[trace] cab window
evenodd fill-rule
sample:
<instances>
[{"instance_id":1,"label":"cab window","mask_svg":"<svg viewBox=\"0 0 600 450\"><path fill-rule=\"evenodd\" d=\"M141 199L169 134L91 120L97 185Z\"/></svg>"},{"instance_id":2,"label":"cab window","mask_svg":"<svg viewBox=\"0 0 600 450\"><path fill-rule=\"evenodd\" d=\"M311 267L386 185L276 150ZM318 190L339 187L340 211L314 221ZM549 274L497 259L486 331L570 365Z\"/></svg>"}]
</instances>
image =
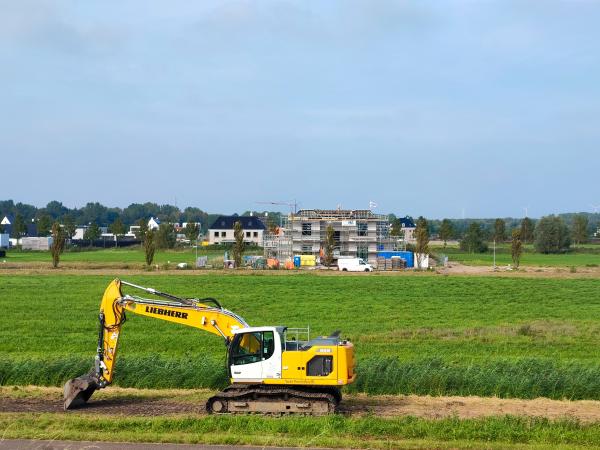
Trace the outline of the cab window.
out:
<instances>
[{"instance_id":1,"label":"cab window","mask_svg":"<svg viewBox=\"0 0 600 450\"><path fill-rule=\"evenodd\" d=\"M236 365L241 365L253 363L268 359L273 355L275 344L273 331L266 331L264 332L257 332L240 334L235 336L231 349L231 364Z\"/></svg>"}]
</instances>

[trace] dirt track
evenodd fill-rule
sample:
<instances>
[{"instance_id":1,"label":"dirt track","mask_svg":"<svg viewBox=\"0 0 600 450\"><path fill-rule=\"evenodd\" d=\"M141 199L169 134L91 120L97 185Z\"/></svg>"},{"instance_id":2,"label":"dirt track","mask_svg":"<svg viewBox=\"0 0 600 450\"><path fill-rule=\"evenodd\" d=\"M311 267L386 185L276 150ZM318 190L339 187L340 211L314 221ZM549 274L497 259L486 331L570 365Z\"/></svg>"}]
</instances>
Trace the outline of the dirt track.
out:
<instances>
[{"instance_id":1,"label":"dirt track","mask_svg":"<svg viewBox=\"0 0 600 450\"><path fill-rule=\"evenodd\" d=\"M600 421L600 401L559 401L540 398L531 400L467 397L386 396L346 395L340 409L340 413L352 416L359 416L367 414L382 417L413 416L434 419L455 416L462 418L472 418L503 415L515 415L545 417L551 419L569 418L588 423ZM181 414L188 415L205 415L204 402L211 393L205 390L145 390L113 388L95 394L86 407L67 412L70 414L114 414L148 416ZM3 387L0 391L0 411L17 413L40 412L65 414L62 408L62 393L60 388L23 387L19 388Z\"/></svg>"},{"instance_id":2,"label":"dirt track","mask_svg":"<svg viewBox=\"0 0 600 450\"><path fill-rule=\"evenodd\" d=\"M340 272L336 270L300 270L296 271L278 270L273 271L239 270L232 271L219 269L203 270L179 270L175 269L147 271L139 264L108 263L64 262L56 269L51 268L49 263L43 262L9 263L0 263L0 275L88 275L113 276L117 273L122 276L145 275L143 276L162 275L200 276L223 275L286 276L302 275L308 273L325 276L397 276L421 276L435 274L445 276L483 276L506 277L539 278L600 278L600 267L577 267L576 272L572 272L570 267L551 267L523 266L518 270L511 270L505 266L499 266L495 270L489 266L472 266L453 262L447 267L437 267L433 271L421 272L411 270L403 271L364 273L354 272L350 273Z\"/></svg>"}]
</instances>

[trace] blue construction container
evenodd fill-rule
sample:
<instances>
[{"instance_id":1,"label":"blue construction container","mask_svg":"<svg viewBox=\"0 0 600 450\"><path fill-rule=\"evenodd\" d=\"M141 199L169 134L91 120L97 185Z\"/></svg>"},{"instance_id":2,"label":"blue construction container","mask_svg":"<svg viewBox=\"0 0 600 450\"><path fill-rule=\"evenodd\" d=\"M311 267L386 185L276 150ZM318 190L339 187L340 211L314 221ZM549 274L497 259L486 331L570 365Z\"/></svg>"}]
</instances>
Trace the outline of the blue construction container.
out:
<instances>
[{"instance_id":1,"label":"blue construction container","mask_svg":"<svg viewBox=\"0 0 600 450\"><path fill-rule=\"evenodd\" d=\"M406 267L409 268L414 267L414 256L413 252L405 251L377 251L377 256L387 259L391 259L393 257L400 257L406 261Z\"/></svg>"},{"instance_id":2,"label":"blue construction container","mask_svg":"<svg viewBox=\"0 0 600 450\"><path fill-rule=\"evenodd\" d=\"M294 264L294 267L300 267L301 265L301 256L297 255L298 256L294 256L293 260Z\"/></svg>"}]
</instances>

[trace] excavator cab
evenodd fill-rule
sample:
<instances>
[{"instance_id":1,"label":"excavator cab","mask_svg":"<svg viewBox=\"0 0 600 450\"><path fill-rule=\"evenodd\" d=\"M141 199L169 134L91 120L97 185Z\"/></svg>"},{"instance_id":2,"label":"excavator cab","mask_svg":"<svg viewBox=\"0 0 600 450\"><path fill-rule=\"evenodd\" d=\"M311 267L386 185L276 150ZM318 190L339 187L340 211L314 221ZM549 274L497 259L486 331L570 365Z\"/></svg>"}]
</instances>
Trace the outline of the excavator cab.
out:
<instances>
[{"instance_id":1,"label":"excavator cab","mask_svg":"<svg viewBox=\"0 0 600 450\"><path fill-rule=\"evenodd\" d=\"M232 382L237 383L243 382L247 383L260 382L264 378L277 379L281 378L281 342L276 327L253 327L235 330L228 352L228 365Z\"/></svg>"}]
</instances>

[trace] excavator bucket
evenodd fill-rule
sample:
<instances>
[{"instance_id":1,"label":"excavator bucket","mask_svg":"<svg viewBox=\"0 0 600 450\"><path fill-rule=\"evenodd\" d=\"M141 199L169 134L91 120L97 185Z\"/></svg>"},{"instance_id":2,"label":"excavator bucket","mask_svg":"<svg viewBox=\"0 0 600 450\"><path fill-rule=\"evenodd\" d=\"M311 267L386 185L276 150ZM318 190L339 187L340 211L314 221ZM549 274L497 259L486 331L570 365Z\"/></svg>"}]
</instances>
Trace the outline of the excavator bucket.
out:
<instances>
[{"instance_id":1,"label":"excavator bucket","mask_svg":"<svg viewBox=\"0 0 600 450\"><path fill-rule=\"evenodd\" d=\"M97 379L93 376L88 374L69 380L64 386L64 409L66 410L79 407L85 404L96 390L100 388L98 384Z\"/></svg>"}]
</instances>

